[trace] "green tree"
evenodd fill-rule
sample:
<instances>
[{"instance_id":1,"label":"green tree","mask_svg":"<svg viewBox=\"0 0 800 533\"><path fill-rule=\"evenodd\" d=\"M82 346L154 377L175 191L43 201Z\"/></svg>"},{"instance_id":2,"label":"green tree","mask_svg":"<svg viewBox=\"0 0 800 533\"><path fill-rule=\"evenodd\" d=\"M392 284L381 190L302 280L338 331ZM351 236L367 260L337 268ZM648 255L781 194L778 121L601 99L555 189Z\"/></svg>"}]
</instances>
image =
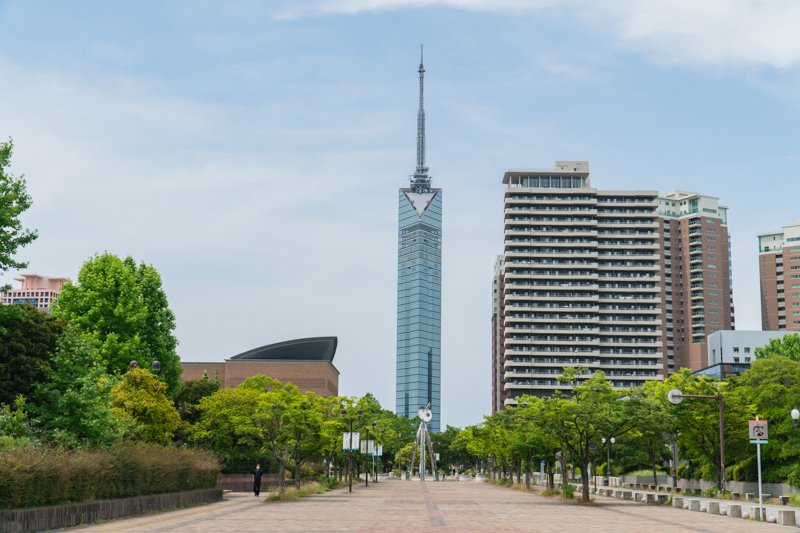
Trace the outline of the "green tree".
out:
<instances>
[{"instance_id":1,"label":"green tree","mask_svg":"<svg viewBox=\"0 0 800 533\"><path fill-rule=\"evenodd\" d=\"M584 381L573 386L571 399L555 395L547 399L543 406L539 422L560 443L562 451L562 461L566 462L568 458L580 467L581 472L589 472L588 465L594 455L593 444L596 448L602 438L618 437L632 430L635 422L629 415L631 400L621 401L622 395L620 391L614 390L602 371L597 371ZM579 369L566 369L562 378L564 382L578 383L577 378ZM582 475L582 497L584 501L589 501L589 475Z\"/></svg>"},{"instance_id":2,"label":"green tree","mask_svg":"<svg viewBox=\"0 0 800 533\"><path fill-rule=\"evenodd\" d=\"M29 420L25 398L21 394L14 399L13 406L0 403L0 450L10 447L23 446L36 441L36 433Z\"/></svg>"},{"instance_id":3,"label":"green tree","mask_svg":"<svg viewBox=\"0 0 800 533\"><path fill-rule=\"evenodd\" d=\"M11 404L17 395L30 396L37 384L43 382L51 366L58 339L64 330L64 326L62 322L30 306L0 306L0 403Z\"/></svg>"},{"instance_id":4,"label":"green tree","mask_svg":"<svg viewBox=\"0 0 800 533\"><path fill-rule=\"evenodd\" d=\"M734 384L732 392L741 396L743 402L753 406L756 414L769 422L769 445L762 447L762 471L767 482L788 482L794 485L800 484L800 432L790 415L792 409L800 406L800 362L778 355L757 359L748 370L744 372ZM754 456L754 447L751 446L743 459L735 465L735 478L756 479L757 474ZM741 427L742 432L747 430Z\"/></svg>"},{"instance_id":5,"label":"green tree","mask_svg":"<svg viewBox=\"0 0 800 533\"><path fill-rule=\"evenodd\" d=\"M704 479L717 480L719 486L723 485L723 473L720 469L719 416L718 402L712 399L687 398L678 405L668 405L669 411L674 418L676 431L680 432L678 442L682 458L690 460L690 468L683 467L684 475L691 476L696 472ZM694 375L690 369L682 369L666 380L652 385L652 390L656 395L657 400L667 405L667 392L674 388L688 394L715 396L720 393L724 396L725 434L725 465L732 465L747 454L747 421L753 413L753 408L745 402L741 395L731 392L730 382L715 380L706 376Z\"/></svg>"},{"instance_id":6,"label":"green tree","mask_svg":"<svg viewBox=\"0 0 800 533\"><path fill-rule=\"evenodd\" d=\"M271 454L278 463L279 491L284 491L284 470L293 462L300 466L313 447L309 445L318 439L321 421L319 412L314 404L313 393L303 393L291 383L284 384L277 380L266 376L255 376L245 380L239 387L262 391L255 415L255 423L260 428L263 439L263 449Z\"/></svg>"},{"instance_id":7,"label":"green tree","mask_svg":"<svg viewBox=\"0 0 800 533\"><path fill-rule=\"evenodd\" d=\"M150 371L140 368L134 368L127 372L118 384L111 389L113 413L123 418L127 417L133 422L127 435L134 440L168 445L180 423L180 417L172 402L166 395L166 385L155 377Z\"/></svg>"},{"instance_id":8,"label":"green tree","mask_svg":"<svg viewBox=\"0 0 800 533\"><path fill-rule=\"evenodd\" d=\"M92 446L113 444L121 440L129 425L126 420L114 414L111 405L111 390L117 381L106 373L91 340L72 329L67 329L59 339L52 368L48 369L46 381L38 385L34 395L36 402L35 411L48 439L63 445L76 446L87 444Z\"/></svg>"},{"instance_id":9,"label":"green tree","mask_svg":"<svg viewBox=\"0 0 800 533\"><path fill-rule=\"evenodd\" d=\"M200 401L204 398L211 395L220 389L220 383L219 379L211 380L205 372L203 376L200 380L190 380L182 383L180 388L174 399L176 407L181 417L181 419L191 424L195 423L199 420L201 413L199 409Z\"/></svg>"},{"instance_id":10,"label":"green tree","mask_svg":"<svg viewBox=\"0 0 800 533\"><path fill-rule=\"evenodd\" d=\"M256 416L264 394L262 389L243 387L241 385L235 388L222 389L200 400L199 406L200 416L192 429L192 439L196 444L209 448L222 459L225 471L243 470L248 465L251 469L255 462L261 462L263 439L263 428L256 423Z\"/></svg>"},{"instance_id":11,"label":"green tree","mask_svg":"<svg viewBox=\"0 0 800 533\"><path fill-rule=\"evenodd\" d=\"M166 382L171 395L179 389L181 368L176 351L177 341L173 333L175 326L174 314L170 309L157 272L151 265L138 264L130 257L123 260L109 252L88 259L80 271L77 284L66 283L54 307L54 314L65 318L80 331L91 335L97 344L100 355L110 373L123 373L128 369L130 362L135 360L142 368L149 368L156 359L161 363L159 378Z\"/></svg>"},{"instance_id":12,"label":"green tree","mask_svg":"<svg viewBox=\"0 0 800 533\"><path fill-rule=\"evenodd\" d=\"M779 338L771 338L768 344L755 350L755 355L756 359L766 358L776 356L783 356L795 361L800 361L800 334L796 333L791 333Z\"/></svg>"},{"instance_id":13,"label":"green tree","mask_svg":"<svg viewBox=\"0 0 800 533\"><path fill-rule=\"evenodd\" d=\"M27 192L24 176L15 177L8 171L13 150L13 143L10 139L6 142L0 142L0 274L12 268L19 269L26 268L28 263L15 260L14 256L18 249L34 241L38 235L36 231L23 228L20 217L24 212L30 208L32 201Z\"/></svg>"}]
</instances>

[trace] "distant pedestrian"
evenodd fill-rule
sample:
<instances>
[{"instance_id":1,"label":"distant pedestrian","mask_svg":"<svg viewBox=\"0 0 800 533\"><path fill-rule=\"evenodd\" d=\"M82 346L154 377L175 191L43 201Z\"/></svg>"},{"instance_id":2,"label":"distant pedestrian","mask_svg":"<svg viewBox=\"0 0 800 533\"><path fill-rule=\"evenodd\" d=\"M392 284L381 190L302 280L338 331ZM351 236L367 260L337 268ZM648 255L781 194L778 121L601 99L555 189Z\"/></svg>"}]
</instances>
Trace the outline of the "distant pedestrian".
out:
<instances>
[{"instance_id":1,"label":"distant pedestrian","mask_svg":"<svg viewBox=\"0 0 800 533\"><path fill-rule=\"evenodd\" d=\"M255 469L252 473L253 479L253 490L256 497L258 497L260 493L261 487L261 481L263 472L261 469L260 464L257 464Z\"/></svg>"}]
</instances>

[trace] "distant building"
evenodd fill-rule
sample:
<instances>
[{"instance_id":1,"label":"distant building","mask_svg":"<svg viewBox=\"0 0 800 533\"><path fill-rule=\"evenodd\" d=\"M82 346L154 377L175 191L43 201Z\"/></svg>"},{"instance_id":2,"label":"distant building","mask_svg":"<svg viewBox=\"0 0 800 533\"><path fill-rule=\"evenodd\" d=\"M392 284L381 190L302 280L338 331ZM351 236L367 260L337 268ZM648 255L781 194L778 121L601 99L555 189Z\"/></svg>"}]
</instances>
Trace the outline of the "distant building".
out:
<instances>
[{"instance_id":1,"label":"distant building","mask_svg":"<svg viewBox=\"0 0 800 533\"><path fill-rule=\"evenodd\" d=\"M573 387L558 380L566 366L587 368L581 379L601 369L616 388L624 388L662 379L683 366L698 370L707 366L706 334L720 329L733 329L729 241L727 230L727 209L714 197L682 191L665 194L646 190L600 190L591 186L588 161L557 161L552 171L511 170L504 174L504 254L496 261L493 283L492 329L492 411L516 403L516 398L525 394L542 396Z\"/></svg>"},{"instance_id":2,"label":"distant building","mask_svg":"<svg viewBox=\"0 0 800 533\"><path fill-rule=\"evenodd\" d=\"M6 292L0 292L0 303L7 305L20 305L24 304L31 305L43 311L49 311L55 301L58 297L64 284L69 279L64 277L51 277L34 274L24 274L14 280L20 282L21 286L16 289L12 289Z\"/></svg>"},{"instance_id":3,"label":"distant building","mask_svg":"<svg viewBox=\"0 0 800 533\"><path fill-rule=\"evenodd\" d=\"M739 374L748 369L755 359L755 349L765 346L774 338L781 338L787 333L783 331L763 331L726 330L714 332L707 337L708 355L708 366L695 373L720 378L733 374Z\"/></svg>"},{"instance_id":4,"label":"distant building","mask_svg":"<svg viewBox=\"0 0 800 533\"><path fill-rule=\"evenodd\" d=\"M782 231L758 234L762 330L781 330L800 331L800 220L784 227Z\"/></svg>"},{"instance_id":5,"label":"distant building","mask_svg":"<svg viewBox=\"0 0 800 533\"><path fill-rule=\"evenodd\" d=\"M734 329L735 324L732 291L730 247L727 225L727 207L721 205L716 197L683 191L676 191L659 196L660 231L663 241L663 327L668 369L670 373L681 368L701 369L709 365L706 337L715 331Z\"/></svg>"},{"instance_id":6,"label":"distant building","mask_svg":"<svg viewBox=\"0 0 800 533\"><path fill-rule=\"evenodd\" d=\"M338 388L339 372L332 363L338 344L338 337L318 337L286 341L253 349L220 362L181 362L183 370L182 381L201 379L205 373L212 379L218 378L223 388L236 387L249 377L257 375L264 375L277 379L282 382L290 382L303 391L310 391L322 396L338 396Z\"/></svg>"}]
</instances>

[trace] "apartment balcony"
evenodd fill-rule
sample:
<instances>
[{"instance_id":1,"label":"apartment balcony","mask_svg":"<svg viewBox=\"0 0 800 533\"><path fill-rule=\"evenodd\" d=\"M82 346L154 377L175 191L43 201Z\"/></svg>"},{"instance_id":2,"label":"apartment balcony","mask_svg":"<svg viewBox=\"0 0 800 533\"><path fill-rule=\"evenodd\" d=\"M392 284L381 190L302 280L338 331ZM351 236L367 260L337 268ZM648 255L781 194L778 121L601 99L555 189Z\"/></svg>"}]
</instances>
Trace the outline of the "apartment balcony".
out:
<instances>
[{"instance_id":1,"label":"apartment balcony","mask_svg":"<svg viewBox=\"0 0 800 533\"><path fill-rule=\"evenodd\" d=\"M549 257L559 258L580 259L597 259L598 255L597 250L583 250L579 251L552 249L546 249L535 247L530 247L524 251L520 250L516 251L505 251L505 257L534 257L538 258ZM519 248L518 245L513 248Z\"/></svg>"},{"instance_id":2,"label":"apartment balcony","mask_svg":"<svg viewBox=\"0 0 800 533\"><path fill-rule=\"evenodd\" d=\"M560 315L560 318L544 317L522 317L510 316L507 310L504 320L504 327L509 328L513 328L516 323L523 327L532 327L525 324L543 323L548 324L598 324L600 320L597 315L591 316L587 318L580 318L575 315L571 315L567 313Z\"/></svg>"},{"instance_id":3,"label":"apartment balcony","mask_svg":"<svg viewBox=\"0 0 800 533\"><path fill-rule=\"evenodd\" d=\"M508 381L504 383L503 387L505 391L518 390L559 390L568 391L572 389L572 385L568 383L561 383L554 380L551 384L529 383L515 383ZM507 399L505 402L510 405L515 405L516 401Z\"/></svg>"},{"instance_id":4,"label":"apartment balcony","mask_svg":"<svg viewBox=\"0 0 800 533\"><path fill-rule=\"evenodd\" d=\"M586 328L572 327L575 324L565 323L562 322L563 328L552 329L530 325L523 325L516 327L508 325L505 326L506 334L514 334L557 335L592 335L596 337L600 331L598 327L590 327Z\"/></svg>"},{"instance_id":5,"label":"apartment balcony","mask_svg":"<svg viewBox=\"0 0 800 533\"><path fill-rule=\"evenodd\" d=\"M567 358L561 361L548 360L544 357L534 357L532 361L526 361L504 360L503 365L504 371L512 371L517 368L524 369L549 368L552 369L570 366L578 366L595 367L601 365L601 360L595 356L591 356L586 358Z\"/></svg>"},{"instance_id":6,"label":"apartment balcony","mask_svg":"<svg viewBox=\"0 0 800 533\"><path fill-rule=\"evenodd\" d=\"M570 206L574 205L583 207L588 206L594 206L597 202L595 198L580 199L570 198L539 198L535 197L519 198L515 198L512 196L506 196L504 200L506 205L517 204L547 205L562 206Z\"/></svg>"},{"instance_id":7,"label":"apartment balcony","mask_svg":"<svg viewBox=\"0 0 800 533\"><path fill-rule=\"evenodd\" d=\"M536 269L533 273L518 273L506 271L505 275L506 283L510 280L544 280L542 281L552 280L556 281L566 279L571 281L590 280L595 280L597 276L596 272L592 271L588 272L581 272L570 269L561 271L556 274L549 274L541 273L544 269L540 270Z\"/></svg>"},{"instance_id":8,"label":"apartment balcony","mask_svg":"<svg viewBox=\"0 0 800 533\"><path fill-rule=\"evenodd\" d=\"M661 322L660 318L655 318L655 317L646 319L638 317L633 317L625 319L622 319L615 317L613 319L600 315L598 323L600 325L621 324L633 326L659 326Z\"/></svg>"},{"instance_id":9,"label":"apartment balcony","mask_svg":"<svg viewBox=\"0 0 800 533\"><path fill-rule=\"evenodd\" d=\"M604 284L597 289L601 292L601 298L603 294L612 294L617 293L626 295L640 293L661 293L661 288L655 285L647 287L615 287Z\"/></svg>"},{"instance_id":10,"label":"apartment balcony","mask_svg":"<svg viewBox=\"0 0 800 533\"><path fill-rule=\"evenodd\" d=\"M506 314L513 312L530 312L553 313L598 313L598 306L594 304L579 305L575 304L566 304L549 307L543 303L537 305L536 303L520 302L508 302L506 305Z\"/></svg>"},{"instance_id":11,"label":"apartment balcony","mask_svg":"<svg viewBox=\"0 0 800 533\"><path fill-rule=\"evenodd\" d=\"M569 216L594 217L596 211L593 207L587 206L577 206L566 209L547 209L545 204L535 205L521 205L513 207L507 207L503 210L505 215L530 215L554 217L563 216L567 217Z\"/></svg>"},{"instance_id":12,"label":"apartment balcony","mask_svg":"<svg viewBox=\"0 0 800 533\"><path fill-rule=\"evenodd\" d=\"M660 348L664 344L659 340L654 339L645 341L643 340L621 340L623 339L608 340L601 337L600 340L600 348L615 347L625 347L648 348Z\"/></svg>"},{"instance_id":13,"label":"apartment balcony","mask_svg":"<svg viewBox=\"0 0 800 533\"><path fill-rule=\"evenodd\" d=\"M654 250L658 250L658 246L656 243L646 244L613 243L602 242L597 245L603 250L637 250L641 251Z\"/></svg>"},{"instance_id":14,"label":"apartment balcony","mask_svg":"<svg viewBox=\"0 0 800 533\"><path fill-rule=\"evenodd\" d=\"M611 363L601 360L599 367L604 370L607 369L622 370L626 369L637 370L653 370L657 371L663 369L663 364L655 362L655 360L646 362L636 362L632 361L625 363Z\"/></svg>"},{"instance_id":15,"label":"apartment balcony","mask_svg":"<svg viewBox=\"0 0 800 533\"><path fill-rule=\"evenodd\" d=\"M647 272L656 272L660 270L660 266L655 262L651 265L612 265L605 261L599 261L597 265L598 272L603 271L634 272L638 271Z\"/></svg>"},{"instance_id":16,"label":"apartment balcony","mask_svg":"<svg viewBox=\"0 0 800 533\"><path fill-rule=\"evenodd\" d=\"M597 229L588 227L577 228L573 227L569 227L554 229L548 227L544 227L540 224L535 225L531 224L514 223L506 220L504 234L506 237L511 236L546 236L570 237L572 236L597 238Z\"/></svg>"},{"instance_id":17,"label":"apartment balcony","mask_svg":"<svg viewBox=\"0 0 800 533\"><path fill-rule=\"evenodd\" d=\"M590 350L580 351L561 350L557 351L531 350L524 350L508 348L503 351L506 358L520 358L527 357L537 359L536 364L550 364L538 360L545 358L572 358L576 362L554 362L551 364L570 365L578 365L580 361L587 359L596 359L600 353L599 348L596 347Z\"/></svg>"}]
</instances>

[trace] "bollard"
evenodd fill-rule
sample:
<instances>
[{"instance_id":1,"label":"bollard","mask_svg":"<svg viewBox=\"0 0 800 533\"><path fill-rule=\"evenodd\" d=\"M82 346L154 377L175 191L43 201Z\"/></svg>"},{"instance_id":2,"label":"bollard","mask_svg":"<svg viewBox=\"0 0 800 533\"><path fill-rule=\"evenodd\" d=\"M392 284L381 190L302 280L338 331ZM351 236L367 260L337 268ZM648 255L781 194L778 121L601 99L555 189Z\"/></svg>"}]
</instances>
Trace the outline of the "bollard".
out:
<instances>
[{"instance_id":1,"label":"bollard","mask_svg":"<svg viewBox=\"0 0 800 533\"><path fill-rule=\"evenodd\" d=\"M701 501L697 499L691 499L693 500L689 500L689 509L692 511L699 512L701 509Z\"/></svg>"},{"instance_id":2,"label":"bollard","mask_svg":"<svg viewBox=\"0 0 800 533\"><path fill-rule=\"evenodd\" d=\"M684 507L684 502L682 497L673 496L672 503L673 507L681 509Z\"/></svg>"},{"instance_id":3,"label":"bollard","mask_svg":"<svg viewBox=\"0 0 800 533\"><path fill-rule=\"evenodd\" d=\"M789 496L779 496L779 501L780 505L788 505L789 503Z\"/></svg>"},{"instance_id":4,"label":"bollard","mask_svg":"<svg viewBox=\"0 0 800 533\"><path fill-rule=\"evenodd\" d=\"M645 497L643 501L648 504L652 504L656 502L656 495L651 493L648 493L644 495Z\"/></svg>"},{"instance_id":5,"label":"bollard","mask_svg":"<svg viewBox=\"0 0 800 533\"><path fill-rule=\"evenodd\" d=\"M709 501L707 504L707 512L710 514L714 514L716 515L720 514L719 502L713 501Z\"/></svg>"},{"instance_id":6,"label":"bollard","mask_svg":"<svg viewBox=\"0 0 800 533\"><path fill-rule=\"evenodd\" d=\"M728 505L728 515L732 518L742 518L742 505L738 503L732 503Z\"/></svg>"},{"instance_id":7,"label":"bollard","mask_svg":"<svg viewBox=\"0 0 800 533\"><path fill-rule=\"evenodd\" d=\"M755 494L753 493L745 493L745 496L746 500L750 501L755 499Z\"/></svg>"},{"instance_id":8,"label":"bollard","mask_svg":"<svg viewBox=\"0 0 800 533\"><path fill-rule=\"evenodd\" d=\"M622 496L623 499L626 500L631 500L632 498L632 492L630 491L623 491Z\"/></svg>"}]
</instances>

